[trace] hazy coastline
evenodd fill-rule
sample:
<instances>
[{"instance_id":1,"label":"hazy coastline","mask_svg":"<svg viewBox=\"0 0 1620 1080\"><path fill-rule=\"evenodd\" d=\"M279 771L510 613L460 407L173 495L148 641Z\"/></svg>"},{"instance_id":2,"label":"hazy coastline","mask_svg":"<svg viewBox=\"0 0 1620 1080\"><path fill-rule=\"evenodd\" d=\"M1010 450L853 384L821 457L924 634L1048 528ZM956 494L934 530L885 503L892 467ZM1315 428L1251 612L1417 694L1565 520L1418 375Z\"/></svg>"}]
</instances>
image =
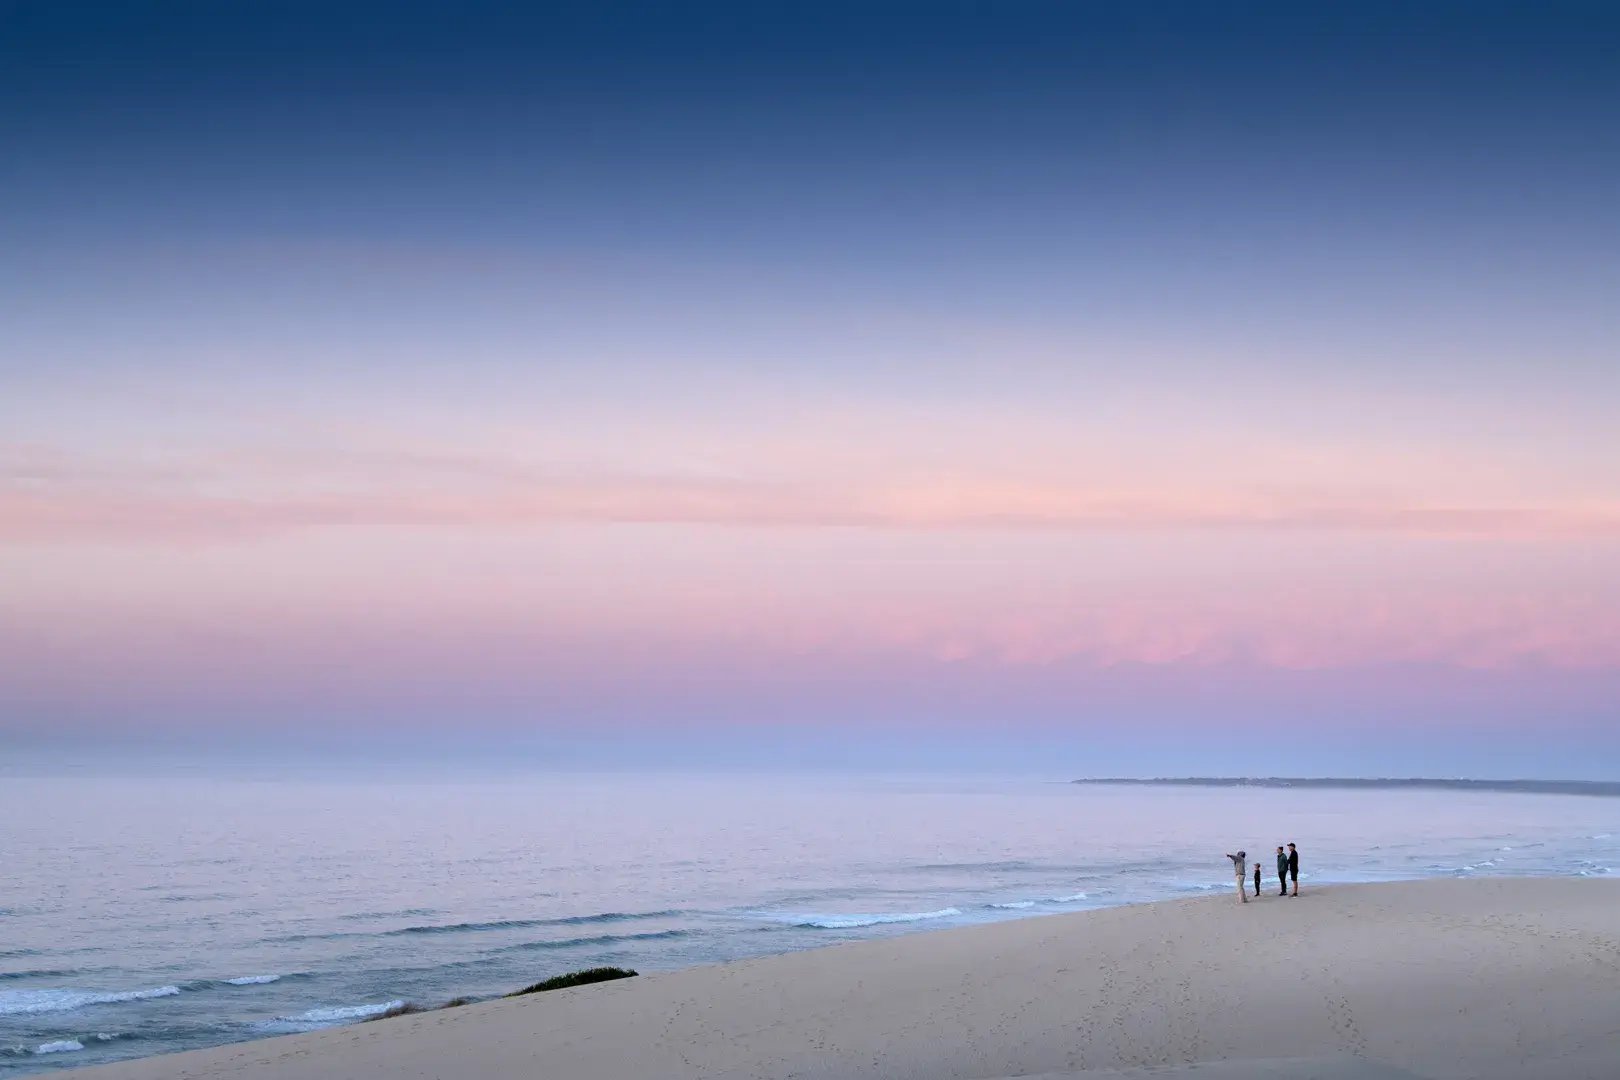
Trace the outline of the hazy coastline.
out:
<instances>
[{"instance_id":1,"label":"hazy coastline","mask_svg":"<svg viewBox=\"0 0 1620 1080\"><path fill-rule=\"evenodd\" d=\"M1270 777L1213 777L1105 778L1081 778L1069 782L1078 785L1119 786L1295 788L1306 789L1387 790L1391 791L1422 790L1601 796L1620 796L1620 782L1540 780L1520 779L1506 780L1454 778Z\"/></svg>"}]
</instances>

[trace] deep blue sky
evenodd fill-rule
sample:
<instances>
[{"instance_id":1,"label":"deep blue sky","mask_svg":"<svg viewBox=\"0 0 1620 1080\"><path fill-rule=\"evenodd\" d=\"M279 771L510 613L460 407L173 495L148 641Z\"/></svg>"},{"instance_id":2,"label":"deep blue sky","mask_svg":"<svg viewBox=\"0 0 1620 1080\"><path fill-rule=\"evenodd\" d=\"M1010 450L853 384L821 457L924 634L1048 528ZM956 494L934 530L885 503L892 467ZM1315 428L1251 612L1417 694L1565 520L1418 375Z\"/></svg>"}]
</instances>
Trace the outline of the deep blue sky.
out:
<instances>
[{"instance_id":1,"label":"deep blue sky","mask_svg":"<svg viewBox=\"0 0 1620 1080\"><path fill-rule=\"evenodd\" d=\"M25 316L17 333L51 362L97 365L103 342L65 343L119 303L123 337L168 336L177 308L200 323L272 297L280 324L289 308L313 324L350 270L316 254L274 258L267 245L393 245L401 262L465 252L495 270L457 299L468 321L497 321L502 258L522 274L574 266L598 288L668 302L648 320L714 305L759 312L774 302L844 304L853 297L1016 320L1162 322L1170 300L1210 332L1238 338L1258 320L1312 339L1346 341L1358 364L1430 367L1434 339L1558 350L1557 363L1579 373L1603 368L1619 234L1620 127L1611 114L1620 93L1620 16L1604 4L1317 5L1131 4L484 5L480 4L0 3L0 238L10 242L0 278ZM1431 326L1397 362L1375 343L1427 319ZM377 312L399 323L425 310L420 297L390 298ZM369 309L365 292L344 299L344 313Z\"/></svg>"},{"instance_id":2,"label":"deep blue sky","mask_svg":"<svg viewBox=\"0 0 1620 1080\"><path fill-rule=\"evenodd\" d=\"M1557 222L1575 234L1584 214L1614 221L1603 184L1615 168L1620 19L1609 5L1428 5L1019 4L591 5L130 3L0 4L0 134L6 141L4 227L14 235L297 230L493 239L516 236L746 244L786 237L903 245L930 229L1006 248L1046 234L1070 243L1110 228L1109 215L1152 207L1170 228L1266 229L1266 217L1308 230L1332 230L1362 220L1422 228L1477 227L1484 214ZM1097 214L1074 216L1076 190L1095 201Z\"/></svg>"}]
</instances>

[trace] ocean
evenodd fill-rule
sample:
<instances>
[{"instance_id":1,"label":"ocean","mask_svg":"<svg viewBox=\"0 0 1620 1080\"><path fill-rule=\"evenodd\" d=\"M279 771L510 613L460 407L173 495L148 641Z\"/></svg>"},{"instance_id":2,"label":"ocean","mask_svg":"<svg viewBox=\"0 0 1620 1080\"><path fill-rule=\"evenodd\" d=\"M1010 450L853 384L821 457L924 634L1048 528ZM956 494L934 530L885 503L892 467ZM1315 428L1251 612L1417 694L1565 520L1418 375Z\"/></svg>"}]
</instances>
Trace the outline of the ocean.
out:
<instances>
[{"instance_id":1,"label":"ocean","mask_svg":"<svg viewBox=\"0 0 1620 1080\"><path fill-rule=\"evenodd\" d=\"M940 928L1231 890L1226 852L1242 847L1263 863L1270 892L1274 846L1296 840L1302 853L1302 887L1452 875L1605 875L1620 865L1620 799L1490 792L1080 786L1042 780L634 774L417 779L5 777L0 787L0 1076L14 1076L356 1022L405 1000L429 1005L458 995L493 996L565 971L605 964L657 971Z\"/></svg>"}]
</instances>

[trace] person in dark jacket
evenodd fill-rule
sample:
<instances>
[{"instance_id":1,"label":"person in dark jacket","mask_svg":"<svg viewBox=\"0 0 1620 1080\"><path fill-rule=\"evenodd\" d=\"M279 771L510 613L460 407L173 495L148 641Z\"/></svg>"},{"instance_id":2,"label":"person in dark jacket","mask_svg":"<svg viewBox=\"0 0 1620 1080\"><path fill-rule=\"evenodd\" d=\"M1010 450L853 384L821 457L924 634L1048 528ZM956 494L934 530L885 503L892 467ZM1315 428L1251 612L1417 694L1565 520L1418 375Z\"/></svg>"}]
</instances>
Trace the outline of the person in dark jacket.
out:
<instances>
[{"instance_id":1,"label":"person in dark jacket","mask_svg":"<svg viewBox=\"0 0 1620 1080\"><path fill-rule=\"evenodd\" d=\"M1262 868L1261 859L1256 859L1254 863L1254 889L1255 897L1258 898L1261 894Z\"/></svg>"},{"instance_id":2,"label":"person in dark jacket","mask_svg":"<svg viewBox=\"0 0 1620 1080\"><path fill-rule=\"evenodd\" d=\"M1289 864L1289 860L1284 847L1278 846L1276 850L1276 865L1279 884L1279 895L1286 896Z\"/></svg>"},{"instance_id":3,"label":"person in dark jacket","mask_svg":"<svg viewBox=\"0 0 1620 1080\"><path fill-rule=\"evenodd\" d=\"M1296 845L1292 841L1288 845L1288 866L1289 876L1293 883L1293 896L1298 897L1299 858Z\"/></svg>"}]
</instances>

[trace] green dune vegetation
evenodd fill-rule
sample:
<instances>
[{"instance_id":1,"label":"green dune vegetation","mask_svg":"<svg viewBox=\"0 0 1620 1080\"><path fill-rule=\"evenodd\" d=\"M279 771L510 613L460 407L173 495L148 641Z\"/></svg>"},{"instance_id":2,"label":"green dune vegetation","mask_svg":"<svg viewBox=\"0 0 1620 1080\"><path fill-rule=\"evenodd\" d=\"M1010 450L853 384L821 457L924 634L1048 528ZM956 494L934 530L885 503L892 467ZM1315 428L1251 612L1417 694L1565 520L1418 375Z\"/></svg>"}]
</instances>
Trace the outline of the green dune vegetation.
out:
<instances>
[{"instance_id":1,"label":"green dune vegetation","mask_svg":"<svg viewBox=\"0 0 1620 1080\"><path fill-rule=\"evenodd\" d=\"M560 989L632 977L638 974L635 970L604 966L572 972L550 978L501 996L505 999ZM403 1003L367 1019L373 1021L467 1005L479 999L468 997L458 997L437 1005L427 1006L412 1002Z\"/></svg>"},{"instance_id":2,"label":"green dune vegetation","mask_svg":"<svg viewBox=\"0 0 1620 1080\"><path fill-rule=\"evenodd\" d=\"M593 983L613 980L636 976L638 973L633 970L607 966L582 970L554 977L503 996L514 997Z\"/></svg>"}]
</instances>

